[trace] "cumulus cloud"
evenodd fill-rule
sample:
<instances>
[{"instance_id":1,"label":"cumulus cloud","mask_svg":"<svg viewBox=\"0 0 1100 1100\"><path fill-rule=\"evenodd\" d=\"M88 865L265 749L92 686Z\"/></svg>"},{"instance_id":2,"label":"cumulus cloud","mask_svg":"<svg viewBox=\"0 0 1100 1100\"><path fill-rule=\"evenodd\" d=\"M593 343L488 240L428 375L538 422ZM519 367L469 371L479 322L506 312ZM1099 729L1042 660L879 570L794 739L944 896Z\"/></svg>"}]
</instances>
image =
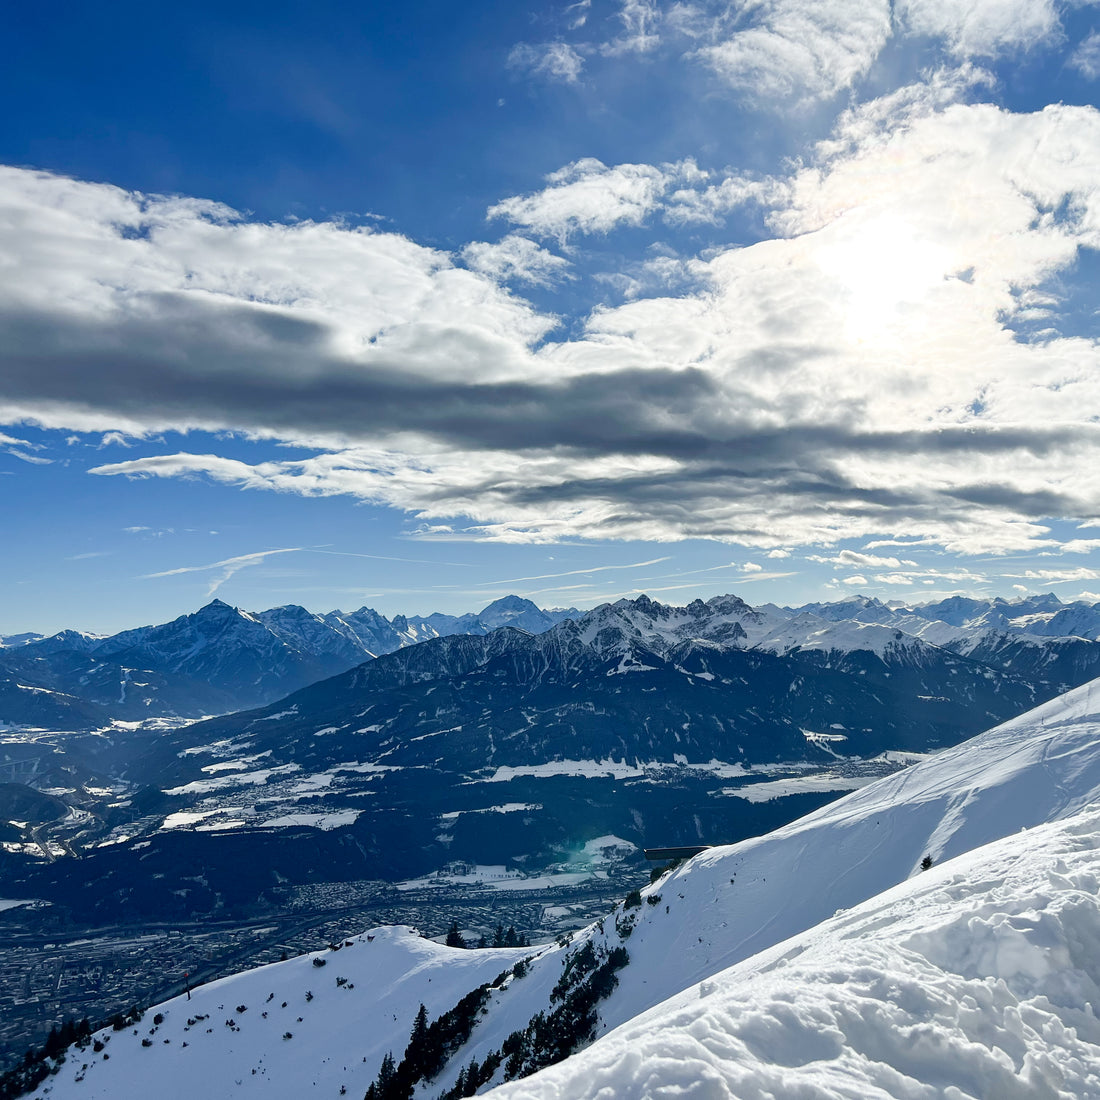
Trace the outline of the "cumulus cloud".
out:
<instances>
[{"instance_id":1,"label":"cumulus cloud","mask_svg":"<svg viewBox=\"0 0 1100 1100\"><path fill-rule=\"evenodd\" d=\"M1074 335L1024 339L1013 326L1085 248L1100 248L1100 111L1059 105L1025 116L986 105L941 104L894 97L896 108L845 114L837 134L768 197L772 239L695 258L691 288L596 310L572 336L497 281L508 276L503 254L469 252L464 270L450 256L397 235L334 224L259 225L213 203L152 197L11 168L0 173L0 206L15 264L0 269L0 398L6 423L25 418L67 429L129 432L227 428L316 447L311 458L249 463L215 454L148 455L95 468L101 476L206 477L247 489L352 497L387 504L467 537L534 542L580 537L639 539L715 538L774 551L905 531L910 539L864 542L865 561L844 563L862 576L880 570L909 575L904 559L869 554L876 546L933 544L966 554L1052 546L1047 516L1100 520L1100 361L1094 341ZM562 170L539 194L505 201L497 213L548 237L642 223L697 171L691 164L606 166L585 160ZM513 264L543 260L527 243L514 247Z\"/></svg>"},{"instance_id":2,"label":"cumulus cloud","mask_svg":"<svg viewBox=\"0 0 1100 1100\"><path fill-rule=\"evenodd\" d=\"M870 72L892 39L911 51L921 51L930 64L993 60L1027 50L1050 49L1063 43L1062 5L1055 0L896 0L750 0L620 0L613 33L598 35L586 5L574 4L564 9L566 34L584 29L585 40L516 46L509 63L552 78L576 82L586 56L596 59L661 53L703 66L726 88L761 107L787 109L824 100L857 86ZM1100 50L1094 33L1071 56L1069 63L1092 80L1100 69ZM1078 0L1077 7L1094 0Z\"/></svg>"},{"instance_id":3,"label":"cumulus cloud","mask_svg":"<svg viewBox=\"0 0 1100 1100\"><path fill-rule=\"evenodd\" d=\"M670 225L720 224L732 210L750 204L777 204L786 198L786 182L772 178L758 178L733 172L718 175L701 170L692 159L659 165L623 164L608 167L595 158L585 158L548 175L546 188L528 195L509 197L489 208L489 218L504 218L539 235L564 240L577 233L607 233L620 225L640 226L656 212Z\"/></svg>"},{"instance_id":4,"label":"cumulus cloud","mask_svg":"<svg viewBox=\"0 0 1100 1100\"><path fill-rule=\"evenodd\" d=\"M487 214L491 218L502 218L540 235L564 240L574 233L604 233L621 224L639 226L657 207L661 198L678 171L675 166L660 167L643 164L625 164L609 167L594 158L583 158L547 176L548 187L529 195L509 197L491 207Z\"/></svg>"},{"instance_id":5,"label":"cumulus cloud","mask_svg":"<svg viewBox=\"0 0 1100 1100\"><path fill-rule=\"evenodd\" d=\"M900 568L904 565L915 566L916 562L908 561L903 561L895 557L886 557L847 550L841 550L838 555L827 557L816 555L810 556L810 560L827 564L832 564L837 567L858 568Z\"/></svg>"},{"instance_id":6,"label":"cumulus cloud","mask_svg":"<svg viewBox=\"0 0 1100 1100\"><path fill-rule=\"evenodd\" d=\"M510 234L497 243L473 242L463 248L461 255L468 267L496 281L513 280L533 285L548 286L569 276L569 261L519 235Z\"/></svg>"}]
</instances>

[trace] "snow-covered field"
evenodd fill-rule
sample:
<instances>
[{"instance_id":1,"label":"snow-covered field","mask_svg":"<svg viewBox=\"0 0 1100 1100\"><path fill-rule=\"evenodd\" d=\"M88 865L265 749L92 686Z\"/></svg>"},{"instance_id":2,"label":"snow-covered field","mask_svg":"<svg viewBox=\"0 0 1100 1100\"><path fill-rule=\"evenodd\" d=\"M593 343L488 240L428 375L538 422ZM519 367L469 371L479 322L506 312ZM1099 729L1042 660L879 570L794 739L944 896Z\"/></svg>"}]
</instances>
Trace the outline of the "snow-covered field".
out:
<instances>
[{"instance_id":1,"label":"snow-covered field","mask_svg":"<svg viewBox=\"0 0 1100 1100\"><path fill-rule=\"evenodd\" d=\"M971 741L867 786L767 836L708 850L645 890L639 905L616 912L566 943L541 948L523 978L511 978L493 994L467 1042L418 1097L428 1100L453 1085L460 1067L500 1049L507 1035L553 1005L550 995L569 954L585 944L626 947L630 958L610 995L598 1004L597 1041L588 1049L527 1079L504 1085L502 1069L490 1081L502 1097L562 1100L693 1097L996 1099L1100 1097L1100 683L1096 681ZM401 930L377 930L334 953L296 959L218 982L147 1013L138 1027L108 1034L104 1052L74 1052L36 1096L84 1097L311 1096L362 1095L387 1049L400 1058L420 1001L435 1016L533 950L452 951Z\"/></svg>"}]
</instances>

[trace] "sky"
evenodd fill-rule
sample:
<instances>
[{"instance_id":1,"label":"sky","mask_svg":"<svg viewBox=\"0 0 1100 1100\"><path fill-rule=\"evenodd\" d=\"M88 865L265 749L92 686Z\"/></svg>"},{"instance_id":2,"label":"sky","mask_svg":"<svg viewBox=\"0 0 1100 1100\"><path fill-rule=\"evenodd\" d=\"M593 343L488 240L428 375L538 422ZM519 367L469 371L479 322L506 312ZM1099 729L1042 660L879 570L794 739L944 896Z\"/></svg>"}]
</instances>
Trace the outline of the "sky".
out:
<instances>
[{"instance_id":1,"label":"sky","mask_svg":"<svg viewBox=\"0 0 1100 1100\"><path fill-rule=\"evenodd\" d=\"M587 606L640 591L678 604L724 592L790 605L858 593L912 603L956 593L1100 600L1100 255L1100 7L1085 0L579 0L573 3L203 3L160 7L107 0L54 11L22 4L5 26L0 143L0 497L3 507L1 634L72 627L101 632L170 619L216 597L250 610L296 602L318 611L369 605L386 614L472 611L511 591L548 606Z\"/></svg>"}]
</instances>

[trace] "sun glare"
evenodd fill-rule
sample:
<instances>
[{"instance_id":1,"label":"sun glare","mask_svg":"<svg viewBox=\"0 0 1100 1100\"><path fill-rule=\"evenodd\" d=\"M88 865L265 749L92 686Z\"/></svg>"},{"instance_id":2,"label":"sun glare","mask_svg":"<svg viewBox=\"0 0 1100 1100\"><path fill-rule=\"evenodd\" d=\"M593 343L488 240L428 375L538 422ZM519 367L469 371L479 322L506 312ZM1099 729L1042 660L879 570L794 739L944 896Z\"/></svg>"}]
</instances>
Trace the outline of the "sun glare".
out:
<instances>
[{"instance_id":1,"label":"sun glare","mask_svg":"<svg viewBox=\"0 0 1100 1100\"><path fill-rule=\"evenodd\" d=\"M849 334L855 339L864 339L879 332L897 319L903 308L920 302L934 287L942 282L950 266L950 256L947 249L919 236L910 224L899 217L878 218L858 226L848 233L842 232L819 250L818 263L825 272L836 280L838 293L843 296Z\"/></svg>"}]
</instances>

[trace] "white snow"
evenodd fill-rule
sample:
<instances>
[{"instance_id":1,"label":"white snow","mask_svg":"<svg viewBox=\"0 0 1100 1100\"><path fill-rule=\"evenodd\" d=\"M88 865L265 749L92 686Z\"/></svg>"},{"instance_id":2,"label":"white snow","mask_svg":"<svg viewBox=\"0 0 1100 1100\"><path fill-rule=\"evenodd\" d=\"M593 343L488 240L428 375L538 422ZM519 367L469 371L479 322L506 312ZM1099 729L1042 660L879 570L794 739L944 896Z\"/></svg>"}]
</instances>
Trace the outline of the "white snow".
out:
<instances>
[{"instance_id":1,"label":"white snow","mask_svg":"<svg viewBox=\"0 0 1100 1100\"><path fill-rule=\"evenodd\" d=\"M1100 1098L1100 682L1096 681L973 740L869 785L769 835L705 851L643 891L644 903L577 934L572 943L619 943L619 921L635 921L617 988L599 1006L598 1040L585 1052L493 1094L535 1100L662 1098L989 1100ZM152 1036L149 1013L138 1029L110 1036L110 1062L75 1055L35 1095L56 1100L83 1097L263 1096L286 1100L312 1095L362 1095L387 1049L399 1058L420 1001L436 1016L526 952L452 951L395 929L327 958L325 969L299 959L239 975L167 1004L165 1022ZM538 1012L548 1010L567 946L550 945L532 962L530 972L494 995L468 1042L417 1100L436 1096L452 1085L459 1067L483 1058ZM468 878L489 886L505 869L482 868ZM536 880L504 876L494 881L529 890ZM211 1017L184 1033L187 1012ZM918 870L926 853L936 861L931 871Z\"/></svg>"},{"instance_id":2,"label":"white snow","mask_svg":"<svg viewBox=\"0 0 1100 1100\"><path fill-rule=\"evenodd\" d=\"M829 772L812 775L794 777L767 782L722 789L722 794L739 798L752 803L760 803L797 794L851 790L858 789L874 781L870 777L844 776Z\"/></svg>"},{"instance_id":3,"label":"white snow","mask_svg":"<svg viewBox=\"0 0 1100 1100\"><path fill-rule=\"evenodd\" d=\"M283 776L300 770L300 764L288 764L275 767L237 774L216 776L207 779L197 780L162 792L171 796L179 795L204 794L217 790L246 785L265 785L272 776Z\"/></svg>"},{"instance_id":4,"label":"white snow","mask_svg":"<svg viewBox=\"0 0 1100 1100\"><path fill-rule=\"evenodd\" d=\"M295 704L288 709L266 716L256 721L275 721L298 714L297 713L299 705Z\"/></svg>"},{"instance_id":5,"label":"white snow","mask_svg":"<svg viewBox=\"0 0 1100 1100\"><path fill-rule=\"evenodd\" d=\"M612 778L616 779L635 778L644 775L644 768L628 765L625 761L617 762L610 758L599 762L590 760L579 761L569 760L555 761L537 765L519 766L499 766L491 776L481 782L507 782L514 778L523 776L543 778L553 776L567 776L593 778Z\"/></svg>"},{"instance_id":6,"label":"white snow","mask_svg":"<svg viewBox=\"0 0 1100 1100\"><path fill-rule=\"evenodd\" d=\"M991 1100L1100 1096L1100 1021L1092 1008L1100 1002L1100 814L1093 810L960 857L723 972L714 975L608 1034L587 1050L530 1078L491 1091L494 1097L530 1100L605 1100L622 1097L945 1098Z\"/></svg>"},{"instance_id":7,"label":"white snow","mask_svg":"<svg viewBox=\"0 0 1100 1100\"><path fill-rule=\"evenodd\" d=\"M475 814L496 813L505 814L526 811L537 811L543 808L541 804L513 802L481 808L444 812L439 815L440 820L457 820L461 814Z\"/></svg>"},{"instance_id":8,"label":"white snow","mask_svg":"<svg viewBox=\"0 0 1100 1100\"><path fill-rule=\"evenodd\" d=\"M287 814L262 822L262 828L304 826L316 828L326 831L352 824L363 811L354 809L346 809L327 813L319 812L300 812Z\"/></svg>"}]
</instances>

